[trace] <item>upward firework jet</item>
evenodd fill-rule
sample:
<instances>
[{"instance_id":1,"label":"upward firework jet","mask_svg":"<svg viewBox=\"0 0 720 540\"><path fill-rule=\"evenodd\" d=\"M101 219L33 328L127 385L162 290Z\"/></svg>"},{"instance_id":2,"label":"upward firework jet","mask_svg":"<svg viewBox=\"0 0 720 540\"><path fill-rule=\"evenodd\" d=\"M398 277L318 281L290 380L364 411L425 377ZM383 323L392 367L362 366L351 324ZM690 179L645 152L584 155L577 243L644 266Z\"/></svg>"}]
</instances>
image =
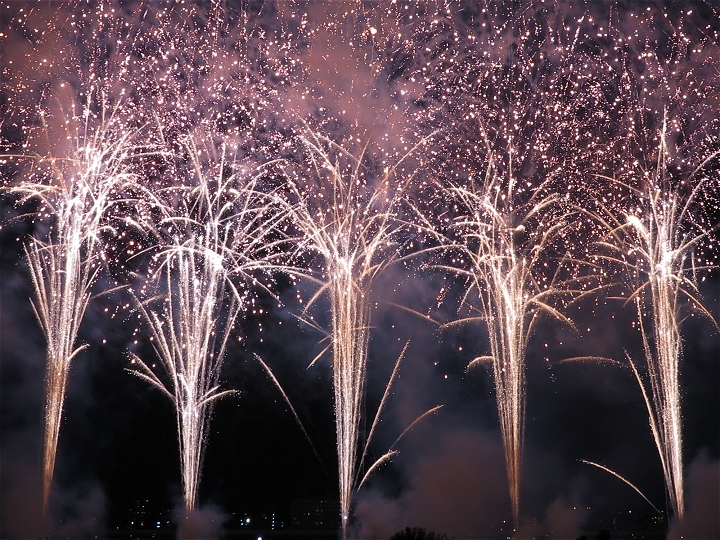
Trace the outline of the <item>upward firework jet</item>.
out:
<instances>
[{"instance_id":1,"label":"upward firework jet","mask_svg":"<svg viewBox=\"0 0 720 540\"><path fill-rule=\"evenodd\" d=\"M647 373L643 377L631 358L630 363L640 385L647 407L652 434L660 456L670 507L679 519L683 519L684 507L680 363L682 352L680 324L685 312L701 313L714 320L699 300L698 277L717 266L717 200L720 183L718 176L717 105L706 98L717 95L718 72L713 59L717 41L694 35L694 29L681 20L662 37L650 36L631 45L629 39L624 46L628 51L609 65L618 77L617 86L623 90L623 99L617 98L621 134L616 145L620 158L612 167L612 178L608 178L597 213L607 233L600 244L605 250L606 260L625 269L623 280L630 290L629 300L635 304L641 331ZM675 76L680 71L686 74L681 81ZM640 66L634 61L642 58Z\"/></svg>"},{"instance_id":2,"label":"upward firework jet","mask_svg":"<svg viewBox=\"0 0 720 540\"><path fill-rule=\"evenodd\" d=\"M196 507L205 441L213 404L223 394L220 372L234 322L251 303L260 274L301 261L291 272L319 283L307 315L325 294L331 309L328 350L332 357L339 486L344 536L359 487L389 452L369 467L364 462L378 416L365 434L362 423L372 308L369 299L378 275L412 243L425 247L418 269L430 252L444 253L453 272L467 279L462 313L483 321L490 337L486 353L472 363L492 365L515 526L520 512L527 348L541 314L568 325L563 307L621 266L640 323L645 363L632 362L643 392L673 507L683 515L680 388L681 318L687 305L701 312L696 274L719 263L715 227L718 206L704 207L707 194L718 190L720 17L714 1L595 2L423 0L399 2L224 1L66 0L59 2L1 2L0 172L22 197L40 202L27 252L37 315L49 345L45 434L45 506L50 490L69 366L82 349L79 329L99 277L127 275L155 258L136 295L160 362L134 358L138 374L167 394L176 409L186 507ZM417 223L399 223L397 202L409 193L410 178L426 200L416 203ZM401 156L428 132L443 133L409 160ZM164 155L137 146L150 124ZM86 103L79 111L57 113L50 103L70 103ZM274 159L288 168L265 168L260 179L243 180ZM286 172L282 201L266 184L285 179ZM592 252L597 230L603 235L600 254ZM296 145L301 119L311 126ZM580 196L590 205L578 220ZM433 175L414 174L418 164Z\"/></svg>"},{"instance_id":3,"label":"upward firework jet","mask_svg":"<svg viewBox=\"0 0 720 540\"><path fill-rule=\"evenodd\" d=\"M48 360L45 453L45 505L49 492L65 389L71 359L81 350L74 345L100 263L99 238L103 212L114 196L113 184L123 181L134 133L117 118L129 118L128 125L149 123L161 126L163 147L168 153L181 147L195 157L195 170L203 169L202 160L182 139L198 125L212 126L215 139L226 138L239 154L261 162L278 133L268 128L280 108L275 100L277 77L288 77L292 67L284 62L292 43L283 19L268 16L262 6L237 10L220 2L160 5L150 2L84 4L71 1L54 7L13 5L12 32L18 36L34 36L24 46L9 47L18 55L4 65L3 91L10 89L13 102L4 124L13 120L23 134L32 126L37 104L34 95L52 92L59 102L73 96L77 75L108 91L111 103L119 103L112 117L98 119L98 105L89 99L86 108L71 117L69 125L86 122L74 136L73 155L37 158L35 170L48 169L49 184L25 182L19 191L45 199L42 214L56 214L48 241L34 240L29 243L28 255L37 293L36 310L48 340ZM162 237L173 246L164 251L169 290L179 291L153 319L146 309L158 343L166 345L165 360L181 362L182 354L190 354L190 369L175 369L174 387L178 392L179 425L188 505L194 505L207 404L215 397L214 384L222 348L244 296L230 286L227 276L249 278L254 262L247 257L272 252L272 240L253 245L250 239L256 230L270 231L277 222L249 206L258 201L249 185L237 189L236 179L201 171L215 187L198 188L183 202L185 211L150 227L177 235ZM163 175L163 165L146 160L143 165L145 201L154 198L150 185ZM136 202L125 209L127 220L137 225ZM275 34L285 36L270 56L268 43ZM194 344L180 354L178 340ZM121 257L114 242L106 255ZM53 141L66 141L65 133L53 133ZM214 319L227 319L225 326L213 328ZM66 118L56 115L48 120L62 125ZM123 268L124 261L109 259L109 263ZM215 360L205 372L208 353ZM292 20L289 4L283 13ZM230 230L219 230L232 221ZM159 323L166 314L170 322ZM8 38L5 27L0 39Z\"/></svg>"},{"instance_id":4,"label":"upward firework jet","mask_svg":"<svg viewBox=\"0 0 720 540\"><path fill-rule=\"evenodd\" d=\"M91 94L83 110L59 117L76 130L67 134L73 146L65 156L41 155L20 158L32 160L34 164L30 178L13 189L28 199L37 198L41 203L40 215L50 218L49 231L44 240L36 236L27 243L27 256L35 292L34 309L47 341L47 361L44 427L43 476L43 505L47 508L52 481L65 393L72 359L87 346L77 344L78 332L90 300L92 287L103 264L104 256L100 234L109 228L108 214L113 207L135 183L131 160L141 152L134 144L137 134L128 129L115 114L117 110L107 111L101 101L102 112L99 116L91 111L96 105ZM50 123L59 120L50 113ZM46 123L44 133L49 134Z\"/></svg>"},{"instance_id":5,"label":"upward firework jet","mask_svg":"<svg viewBox=\"0 0 720 540\"><path fill-rule=\"evenodd\" d=\"M308 304L308 308L324 293L328 294L331 307L331 344L332 360L342 531L345 538L353 496L359 479L358 447L359 427L363 411L370 324L370 293L375 279L399 254L395 238L400 226L395 213L403 192L403 182L392 182L402 161L391 168L387 167L373 186L364 153L357 157L318 134L301 138L317 180L316 184L307 181L297 182L291 187L294 198L293 219L302 236L299 240L300 251L319 255L324 262L318 291Z\"/></svg>"},{"instance_id":6,"label":"upward firework jet","mask_svg":"<svg viewBox=\"0 0 720 540\"><path fill-rule=\"evenodd\" d=\"M206 430L214 402L231 391L220 391L219 378L228 340L239 312L250 303L249 286L257 283L255 273L269 271L273 266L277 237L275 228L282 214L273 211L272 199L256 190L255 180L242 178L235 172L228 175L227 168L234 165L226 162L224 153L217 162L208 157L208 148L197 149L192 139L187 139L185 148L193 167L194 185L173 187L167 191L168 201L160 208L165 215L155 230L161 242L156 273L165 276L166 288L159 306L156 299L139 306L152 330L152 340L169 380L155 373L149 363L132 354L133 362L138 368L136 374L161 390L173 401L176 411L185 507L188 511L196 509L201 466L206 442Z\"/></svg>"},{"instance_id":7,"label":"upward firework jet","mask_svg":"<svg viewBox=\"0 0 720 540\"><path fill-rule=\"evenodd\" d=\"M578 112L590 110L598 93L590 59L581 71L573 68L575 35L549 27L542 31L528 19L521 39L504 29L492 34L500 50L507 49L506 58L493 59L473 53L459 56L467 72L455 85L463 90L457 98L448 98L446 106L461 116L460 131L464 139L451 168L441 176L440 191L449 195L448 219L455 217L445 236L439 234L440 244L451 243L450 253L460 246L460 255L453 255L449 270L467 277L469 285L463 300L487 326L491 354L474 360L471 366L484 361L492 365L514 524L519 525L521 465L525 411L525 359L528 342L538 318L543 313L570 325L570 321L559 311L558 304L587 292L587 284L577 276L578 263L567 228L579 215L571 206L571 192L585 166L580 148L596 148L601 132L590 129L598 119ZM437 218L426 214L428 230L439 232L449 227L437 223ZM543 46L548 40L566 53L548 56Z\"/></svg>"},{"instance_id":8,"label":"upward firework jet","mask_svg":"<svg viewBox=\"0 0 720 540\"><path fill-rule=\"evenodd\" d=\"M696 281L697 273L712 269L712 263L701 263L694 253L718 227L697 218L699 199L710 183L718 181L704 169L719 156L715 152L690 174L689 182L677 184L669 178L667 122L664 122L660 137L656 170L648 174L641 174L637 187L614 181L623 190L627 190L638 206L626 208L626 214L604 222L610 233L606 247L612 248L611 260L624 266L633 289L629 298L637 306L647 369L647 380L642 378L634 363L629 361L641 387L648 411L651 429L660 457L671 506L675 515L682 519L684 512L681 397L679 365L681 354L681 338L679 324L683 299L689 301L691 308L713 319L699 299Z\"/></svg>"},{"instance_id":9,"label":"upward firework jet","mask_svg":"<svg viewBox=\"0 0 720 540\"><path fill-rule=\"evenodd\" d=\"M569 320L553 307L549 302L560 290L559 270L549 278L542 276L540 269L545 261L547 248L567 224L563 217L556 214L554 223L532 230L538 224L537 219L551 221L547 215L557 200L552 196L532 198L525 204L519 204L513 180L496 176L495 171L489 171L486 184L475 187L450 189L463 214L455 223L465 243L464 255L468 262L467 270L460 271L470 277L470 288L466 294L466 300L474 290L479 300L479 315L485 322L488 331L491 356L475 358L471 366L483 362L491 363L494 378L497 404L503 441L514 521L517 527L519 510L521 464L525 410L525 357L528 341L536 321L543 312L571 325Z\"/></svg>"}]
</instances>

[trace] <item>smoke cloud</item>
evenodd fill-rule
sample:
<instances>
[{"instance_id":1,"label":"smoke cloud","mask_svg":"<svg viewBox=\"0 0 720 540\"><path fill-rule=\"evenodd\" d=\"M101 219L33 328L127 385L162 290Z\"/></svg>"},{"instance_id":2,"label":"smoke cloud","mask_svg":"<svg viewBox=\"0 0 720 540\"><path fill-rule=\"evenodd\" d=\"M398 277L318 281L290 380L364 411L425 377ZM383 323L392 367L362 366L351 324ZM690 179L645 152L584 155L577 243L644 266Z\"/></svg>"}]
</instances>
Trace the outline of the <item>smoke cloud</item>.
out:
<instances>
[{"instance_id":1,"label":"smoke cloud","mask_svg":"<svg viewBox=\"0 0 720 540\"><path fill-rule=\"evenodd\" d=\"M479 538L496 535L501 531L509 531L509 500L507 492L503 453L499 438L490 434L467 431L456 431L434 441L426 441L427 446L436 448L432 454L419 458L417 462L409 466L411 479L407 488L397 499L385 497L378 489L371 489L360 495L356 512L362 524L359 538L386 537L408 526L422 526L429 530L464 538ZM504 514L507 518L504 524L501 518Z\"/></svg>"},{"instance_id":2,"label":"smoke cloud","mask_svg":"<svg viewBox=\"0 0 720 540\"><path fill-rule=\"evenodd\" d=\"M720 461L716 459L711 459L707 451L703 451L689 466L686 473L686 513L682 522L675 519L671 522L668 534L668 539L699 539L720 538L720 465Z\"/></svg>"},{"instance_id":3,"label":"smoke cloud","mask_svg":"<svg viewBox=\"0 0 720 540\"><path fill-rule=\"evenodd\" d=\"M92 537L106 533L106 497L103 489L97 482L91 481L75 483L70 486L56 486L52 495L57 502L52 510L58 522L53 530L56 535L71 538L83 538Z\"/></svg>"},{"instance_id":4,"label":"smoke cloud","mask_svg":"<svg viewBox=\"0 0 720 540\"><path fill-rule=\"evenodd\" d=\"M175 511L176 518L178 522L178 527L177 536L179 540L192 540L201 538L209 540L219 538L222 530L222 524L230 518L218 508L212 505L208 505L189 512L187 512L183 509Z\"/></svg>"}]
</instances>

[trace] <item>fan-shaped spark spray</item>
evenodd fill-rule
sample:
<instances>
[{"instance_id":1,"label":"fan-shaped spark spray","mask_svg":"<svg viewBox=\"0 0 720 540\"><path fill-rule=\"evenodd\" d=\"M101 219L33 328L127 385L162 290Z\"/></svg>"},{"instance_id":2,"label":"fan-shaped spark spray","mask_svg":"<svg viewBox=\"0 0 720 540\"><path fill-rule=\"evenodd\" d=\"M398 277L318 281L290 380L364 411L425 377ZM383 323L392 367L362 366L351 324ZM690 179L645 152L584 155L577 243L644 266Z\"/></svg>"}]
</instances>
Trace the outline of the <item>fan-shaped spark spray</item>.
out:
<instances>
[{"instance_id":1,"label":"fan-shaped spark spray","mask_svg":"<svg viewBox=\"0 0 720 540\"><path fill-rule=\"evenodd\" d=\"M241 178L234 172L229 175L224 171L233 164L226 162L224 153L216 163L204 156L189 137L184 145L197 183L169 188L165 193L168 203L160 203L164 218L156 225L150 224L160 241L159 251L155 256L159 266L153 272L158 276L164 274L166 287L158 304L156 297L140 304L140 308L151 329L153 344L169 380L153 371L148 362L132 354L137 375L163 391L172 400L176 411L185 507L187 511L195 510L206 439L206 432L214 401L233 391L220 391L220 373L228 341L239 313L252 303L251 286L260 284L256 277L278 268L276 247L283 241L276 227L284 217L272 196L257 190L256 178Z\"/></svg>"}]
</instances>

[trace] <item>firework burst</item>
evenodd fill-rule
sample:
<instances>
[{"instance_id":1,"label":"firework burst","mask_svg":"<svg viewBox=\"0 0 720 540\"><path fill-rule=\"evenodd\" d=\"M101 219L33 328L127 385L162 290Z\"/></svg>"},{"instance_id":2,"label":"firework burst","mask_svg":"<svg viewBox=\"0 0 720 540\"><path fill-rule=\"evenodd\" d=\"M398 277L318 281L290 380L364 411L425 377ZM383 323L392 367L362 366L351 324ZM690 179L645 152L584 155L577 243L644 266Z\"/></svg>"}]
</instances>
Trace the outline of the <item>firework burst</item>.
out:
<instances>
[{"instance_id":1,"label":"firework burst","mask_svg":"<svg viewBox=\"0 0 720 540\"><path fill-rule=\"evenodd\" d=\"M562 215L555 214L554 222L549 215L558 201L554 195L530 199L526 204L518 204L512 181L489 172L487 184L476 187L456 187L450 189L463 215L456 219L455 226L463 242L463 257L468 263L467 270L451 269L469 278L469 287L464 298L468 302L472 295L479 300L478 315L487 326L491 355L475 358L468 368L484 361L492 365L514 520L518 524L521 466L525 409L525 357L528 341L538 317L544 313L571 325L570 321L550 303L567 284L561 282L561 265L551 277L545 276L547 251L557 236L561 235L568 222Z\"/></svg>"},{"instance_id":2,"label":"firework burst","mask_svg":"<svg viewBox=\"0 0 720 540\"><path fill-rule=\"evenodd\" d=\"M370 296L373 284L380 273L401 256L396 234L403 227L396 214L409 178L399 177L404 157L392 167L385 167L373 183L375 172L370 168L365 146L358 157L308 127L308 135L301 138L315 183L302 176L289 185L294 223L299 232L298 247L300 253L320 257L323 262L320 278L314 278L320 286L306 306L306 311L325 293L329 296L331 312L330 344L316 357L313 363L327 350L331 350L341 513L343 538L346 534L354 493L368 475L360 479L360 469L379 414L379 409L359 460L359 426L363 415L371 310ZM368 473L391 455L391 450L369 468ZM386 390L386 396L397 372L397 364Z\"/></svg>"},{"instance_id":3,"label":"firework burst","mask_svg":"<svg viewBox=\"0 0 720 540\"><path fill-rule=\"evenodd\" d=\"M256 276L276 268L277 248L282 241L278 238L276 226L282 219L282 212L275 211L275 198L259 192L255 178L242 178L233 163L225 160L225 152L214 160L209 145L198 149L192 137L184 142L195 183L170 187L156 199L164 218L152 226L155 236L161 240L150 277L164 275L166 288L162 295L138 304L151 330L153 344L166 372L167 381L153 371L152 365L133 354L132 361L138 369L134 373L161 390L172 400L176 411L185 507L188 512L196 508L202 461L206 442L206 431L214 401L232 392L220 390L220 374L228 341L239 312L251 303L250 286L259 285Z\"/></svg>"},{"instance_id":4,"label":"firework burst","mask_svg":"<svg viewBox=\"0 0 720 540\"><path fill-rule=\"evenodd\" d=\"M680 367L682 344L680 325L685 313L697 313L714 320L701 301L698 284L701 277L717 267L717 219L718 175L717 106L705 98L716 93L717 73L710 52L715 50L717 42L693 35L695 31L683 22L663 35L648 35L634 43L620 36L615 36L620 54L609 63L608 71L616 75L615 85L624 92L615 101L619 135L613 145L620 157L609 162L612 172L598 175L604 182L597 200L597 212L591 217L599 221L605 234L599 243L603 253L599 259L606 267L624 269L619 279L630 290L625 297L636 309L645 359L646 373L642 374L628 353L628 359L639 384L647 407L652 435L659 453L670 506L677 517L682 520L685 509L684 503ZM657 20L658 14L647 14L648 22ZM681 81L676 76L679 70L686 74Z\"/></svg>"},{"instance_id":5,"label":"firework burst","mask_svg":"<svg viewBox=\"0 0 720 540\"><path fill-rule=\"evenodd\" d=\"M109 111L100 97L101 114L94 113L96 96L91 93L81 110L67 113L61 110L58 115L61 122L51 113L41 110L47 154L17 156L19 160L32 162L27 179L10 190L22 194L23 200L36 199L40 202L39 219L48 219L49 228L45 238L34 236L27 242L26 252L35 292L34 310L47 340L47 360L44 427L43 478L44 508L47 508L52 481L65 393L72 359L87 346L77 344L78 332L90 300L92 287L105 262L102 235L112 228L109 217L116 205L135 189L134 161L143 151L137 143L139 131L133 131L120 120L117 107ZM48 116L61 125L72 147L63 156L51 155L50 130L46 121Z\"/></svg>"},{"instance_id":6,"label":"firework burst","mask_svg":"<svg viewBox=\"0 0 720 540\"><path fill-rule=\"evenodd\" d=\"M665 120L660 138L656 171L638 174L639 181L633 186L608 178L638 204L627 208L624 215L612 215L610 220L600 220L610 233L601 245L609 249L609 261L626 268L626 283L632 288L628 300L636 305L647 369L647 379L642 377L632 359L628 356L633 371L640 385L647 408L653 437L659 453L671 506L675 514L682 520L684 512L680 364L682 344L680 325L683 304L687 301L691 309L714 320L700 300L697 279L698 273L710 270L716 266L709 262L701 262L696 256L696 250L709 240L718 226L696 217L699 199L710 183L717 181L702 170L718 156L715 152L690 174L690 181L678 183L670 181L668 170L667 124Z\"/></svg>"},{"instance_id":7,"label":"firework burst","mask_svg":"<svg viewBox=\"0 0 720 540\"><path fill-rule=\"evenodd\" d=\"M593 291L595 277L580 275L582 248L573 243L573 236L579 233L581 212L574 208L575 186L582 185L583 172L591 160L586 157L602 143L602 129L594 131L601 118L591 113L597 105L599 82L594 74L592 59L576 51L577 37L565 29L539 28L527 13L519 13L519 23L528 27L520 39L502 25L495 35L488 37L506 57L496 58L485 50L456 52L456 61L449 52L437 58L438 70L453 60L463 64L466 74L452 82L461 92L444 99L444 106L463 121L451 124L450 129L459 134L459 142L453 136L447 143L451 167L442 167L434 192L448 199L427 211L417 208L428 234L438 240L440 252L447 248L447 261L439 266L468 280L463 302L472 316L449 324L481 320L487 328L491 354L474 359L470 367L487 362L492 368L506 462L514 527L519 525L521 464L525 410L525 357L529 339L541 314L573 326L563 312L568 303ZM573 67L579 56L585 63L580 70ZM552 55L545 46L549 42L558 46ZM446 79L447 72L438 72L438 84Z\"/></svg>"},{"instance_id":8,"label":"firework burst","mask_svg":"<svg viewBox=\"0 0 720 540\"><path fill-rule=\"evenodd\" d=\"M84 314L104 275L121 281L137 269L137 313L155 350L133 356L134 373L166 394L175 407L186 509L196 508L209 423L215 402L224 395L221 372L237 318L251 309L258 286L273 294L269 271L287 271L294 284L305 277L317 286L301 318L327 336L323 352L331 355L342 534L346 537L354 500L366 477L394 454L393 446L381 458L367 465L368 448L399 371L398 359L369 430L363 429L374 286L387 265L417 257L413 285L429 267L451 271L435 306L459 300L461 317L481 322L488 332L487 350L469 364L491 366L504 448L514 527L519 526L525 415L526 357L541 316L566 325L569 302L623 282L623 298L639 321L638 350L627 355L644 398L672 509L681 518L684 508L682 410L682 319L687 313L709 315L700 301L700 275L717 267L720 16L712 2L517 2L417 1L390 4L367 2L157 2L153 0L84 2L69 0L58 3L7 2L3 4L0 163L20 212L30 207L34 235L25 244L34 293L34 308L47 342L44 454L44 504L47 509L67 383L72 363L81 353ZM328 328L312 321L323 296L330 306ZM434 144L407 150L432 131ZM570 359L610 360L597 355ZM81 100L79 110L61 110Z\"/></svg>"}]
</instances>

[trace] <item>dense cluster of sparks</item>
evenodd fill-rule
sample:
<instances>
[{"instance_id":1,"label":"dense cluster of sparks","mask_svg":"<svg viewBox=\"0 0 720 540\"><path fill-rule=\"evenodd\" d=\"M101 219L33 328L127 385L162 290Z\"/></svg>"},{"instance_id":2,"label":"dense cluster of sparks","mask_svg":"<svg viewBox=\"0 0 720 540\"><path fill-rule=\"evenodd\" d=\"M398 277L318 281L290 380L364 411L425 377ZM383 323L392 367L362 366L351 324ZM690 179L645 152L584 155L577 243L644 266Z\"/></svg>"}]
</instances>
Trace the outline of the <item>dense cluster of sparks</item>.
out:
<instances>
[{"instance_id":1,"label":"dense cluster of sparks","mask_svg":"<svg viewBox=\"0 0 720 540\"><path fill-rule=\"evenodd\" d=\"M381 272L400 257L399 232L403 227L398 215L401 199L410 178L398 179L395 175L403 160L386 169L374 184L369 182L365 155L355 156L319 134L311 132L300 139L306 149L309 168L288 172L288 202L293 222L298 231L298 245L300 252L319 256L321 260L320 276L315 278L320 286L306 305L305 312L325 293L329 297L331 316L330 343L313 362L329 349L332 354L332 364L342 527L346 533L354 491L363 483L359 476L358 459L363 460L374 429L375 422L364 444L363 456L358 456L358 439L363 412L371 316L370 299L372 285ZM390 454L386 454L375 463L380 464ZM374 419L379 418L383 402ZM393 381L394 375L388 383L388 391Z\"/></svg>"},{"instance_id":2,"label":"dense cluster of sparks","mask_svg":"<svg viewBox=\"0 0 720 540\"><path fill-rule=\"evenodd\" d=\"M138 150L133 146L134 134L125 130L113 113L103 110L99 117L91 115L89 101L81 110L68 113L66 119L70 129L52 132L53 136L66 136L70 143L70 152L61 156L32 154L16 157L21 161L30 161L29 166L34 171L32 179L9 188L20 195L21 201L34 198L39 199L42 213L53 218L52 226L44 236L34 235L28 239L26 248L28 264L35 290L34 309L47 341L46 393L44 424L44 507L48 504L66 387L72 359L87 346L77 344L78 332L90 300L92 286L103 266L102 234L115 207L124 195L131 192L135 179L130 158ZM47 125L44 132L50 137Z\"/></svg>"},{"instance_id":3,"label":"dense cluster of sparks","mask_svg":"<svg viewBox=\"0 0 720 540\"><path fill-rule=\"evenodd\" d=\"M625 281L630 290L629 299L636 305L648 377L643 379L629 355L630 365L639 383L647 406L652 434L660 456L671 505L675 514L682 517L684 513L680 368L681 348L680 322L683 316L683 306L714 320L698 297L697 274L709 268L695 259L694 247L716 232L719 226L704 226L691 215L693 206L706 188L710 177L704 176L704 168L719 155L711 154L688 175L690 182L673 185L669 178L668 126L664 120L660 134L656 168L648 174L637 171L642 177L633 187L613 179L607 179L623 190L629 190L628 198L637 198L637 207L620 214L598 215L599 221L607 232L607 238L600 243L608 249L603 258L627 270Z\"/></svg>"},{"instance_id":4,"label":"dense cluster of sparks","mask_svg":"<svg viewBox=\"0 0 720 540\"><path fill-rule=\"evenodd\" d=\"M469 278L469 288L466 294L466 302L472 302L469 295L477 295L479 316L484 321L488 332L491 355L475 358L468 368L486 361L492 365L501 431L503 439L513 514L516 524L519 516L520 479L525 407L525 357L528 341L538 316L545 311L563 322L568 319L547 303L547 298L559 293L560 286L554 278L541 285L536 281L536 269L543 264L544 250L565 223L559 220L549 227L527 248L521 244L526 231L525 222L554 203L553 198L532 204L524 212L513 205L515 198L512 179L504 189L496 189L500 180L491 172L488 176L488 183L478 189L454 188L450 191L468 214L456 220L455 227L461 231L465 255L469 263L469 268L455 270Z\"/></svg>"},{"instance_id":5,"label":"dense cluster of sparks","mask_svg":"<svg viewBox=\"0 0 720 540\"><path fill-rule=\"evenodd\" d=\"M369 443L398 369L397 363L368 435L361 443L374 281L388 265L420 259L466 283L457 322L478 321L487 329L489 354L472 361L492 365L514 523L519 523L525 399L525 355L540 315L573 326L566 308L573 301L628 285L622 297L637 309L645 369L627 355L645 400L673 512L683 517L682 430L680 403L681 316L685 306L712 319L699 298L698 279L718 266L717 229L720 190L719 13L702 1L693 9L651 4L600 3L576 6L540 1L532 4L463 2L375 3L269 3L243 9L216 3L99 2L94 5L4 6L2 40L14 43L3 55L3 174L6 190L37 224L25 250L35 292L35 311L47 341L44 495L49 498L64 398L71 362L80 351L78 332L93 291L120 285L132 290L165 372L157 373L151 360L131 354L134 373L168 394L176 409L186 509L195 508L208 421L214 401L231 391L221 389L222 363L238 315L250 311L257 289L274 296L272 274L280 271L318 286L299 318L311 324L310 308L327 300L331 314L326 351L331 354L342 527L345 536ZM391 449L364 472L370 473L395 452ZM80 101L80 111L64 111Z\"/></svg>"},{"instance_id":6,"label":"dense cluster of sparks","mask_svg":"<svg viewBox=\"0 0 720 540\"><path fill-rule=\"evenodd\" d=\"M255 178L239 178L236 171L226 177L226 156L221 152L217 163L203 154L213 153L197 148L193 139L189 139L185 147L197 184L170 187L153 200L156 209L160 211L160 220L145 224L159 241L159 249L150 276L165 276L166 287L159 297L150 298L150 307L141 302L140 309L151 329L153 343L169 377L168 384L152 370L151 363L131 354L133 363L140 368L135 373L167 394L173 402L176 410L185 506L188 511L195 509L206 438L205 434L213 403L231 390L220 391L219 379L226 347L241 307L248 304L246 287L258 283L256 276L276 268L274 243L283 241L271 238L284 214L274 211L271 197L255 190Z\"/></svg>"}]
</instances>

